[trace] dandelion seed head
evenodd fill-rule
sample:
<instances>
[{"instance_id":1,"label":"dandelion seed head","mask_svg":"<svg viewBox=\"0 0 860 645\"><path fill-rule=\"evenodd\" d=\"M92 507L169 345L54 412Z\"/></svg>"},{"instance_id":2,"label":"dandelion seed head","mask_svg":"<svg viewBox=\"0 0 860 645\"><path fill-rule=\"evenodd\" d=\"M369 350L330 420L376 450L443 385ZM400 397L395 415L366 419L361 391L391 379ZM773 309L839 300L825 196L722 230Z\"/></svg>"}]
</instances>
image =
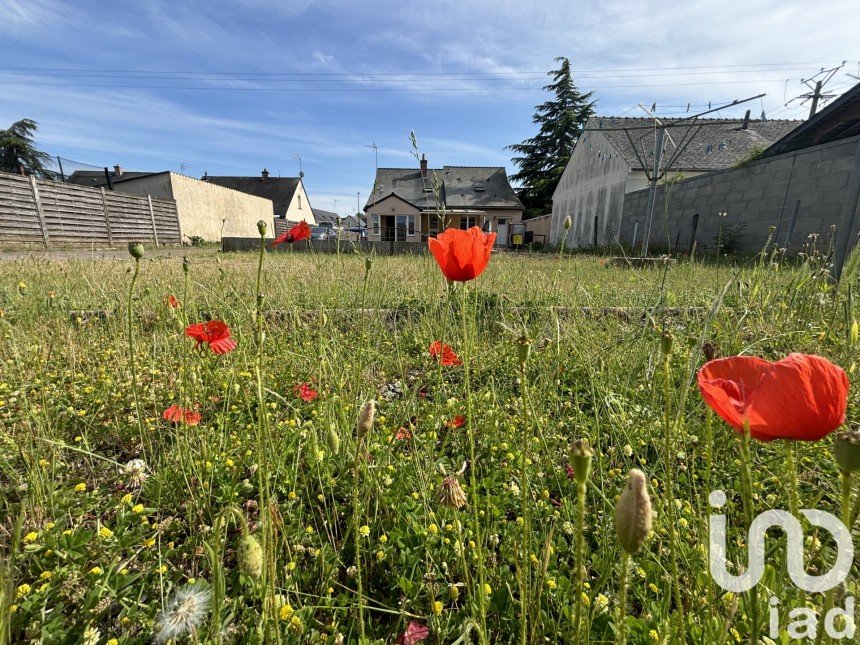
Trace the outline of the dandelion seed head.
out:
<instances>
[{"instance_id":1,"label":"dandelion seed head","mask_svg":"<svg viewBox=\"0 0 860 645\"><path fill-rule=\"evenodd\" d=\"M155 641L160 644L172 640L181 640L197 631L208 612L211 598L211 591L198 583L193 585L187 585L177 590L169 600L165 609L158 617L155 623Z\"/></svg>"}]
</instances>

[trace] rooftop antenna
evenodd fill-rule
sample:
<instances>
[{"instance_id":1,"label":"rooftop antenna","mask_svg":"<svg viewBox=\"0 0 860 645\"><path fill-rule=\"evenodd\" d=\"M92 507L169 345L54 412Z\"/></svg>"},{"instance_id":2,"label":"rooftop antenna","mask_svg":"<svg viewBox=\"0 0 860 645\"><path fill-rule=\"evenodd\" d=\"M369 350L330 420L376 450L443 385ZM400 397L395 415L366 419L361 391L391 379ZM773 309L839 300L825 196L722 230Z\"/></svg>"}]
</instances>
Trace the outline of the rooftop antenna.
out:
<instances>
[{"instance_id":1,"label":"rooftop antenna","mask_svg":"<svg viewBox=\"0 0 860 645\"><path fill-rule=\"evenodd\" d=\"M180 167L180 171L183 175L184 174L186 169L193 167L183 162L181 162Z\"/></svg>"},{"instance_id":2,"label":"rooftop antenna","mask_svg":"<svg viewBox=\"0 0 860 645\"><path fill-rule=\"evenodd\" d=\"M363 146L366 148L372 149L374 151L375 159L375 170L379 171L378 170L378 147L375 143L375 142L368 146Z\"/></svg>"},{"instance_id":3,"label":"rooftop antenna","mask_svg":"<svg viewBox=\"0 0 860 645\"><path fill-rule=\"evenodd\" d=\"M292 157L294 160L298 160L300 169L299 176L300 179L304 177L304 174L302 168L302 157L298 154Z\"/></svg>"}]
</instances>

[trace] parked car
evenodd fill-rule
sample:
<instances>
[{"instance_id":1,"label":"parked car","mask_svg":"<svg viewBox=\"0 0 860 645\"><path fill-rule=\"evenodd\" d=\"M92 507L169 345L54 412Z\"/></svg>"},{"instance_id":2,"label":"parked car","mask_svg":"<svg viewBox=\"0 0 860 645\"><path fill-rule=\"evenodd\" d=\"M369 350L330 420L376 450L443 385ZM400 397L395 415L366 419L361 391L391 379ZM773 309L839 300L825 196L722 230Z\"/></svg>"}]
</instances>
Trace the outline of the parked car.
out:
<instances>
[{"instance_id":1,"label":"parked car","mask_svg":"<svg viewBox=\"0 0 860 645\"><path fill-rule=\"evenodd\" d=\"M337 238L337 231L329 226L315 226L311 228L311 240L325 240Z\"/></svg>"}]
</instances>

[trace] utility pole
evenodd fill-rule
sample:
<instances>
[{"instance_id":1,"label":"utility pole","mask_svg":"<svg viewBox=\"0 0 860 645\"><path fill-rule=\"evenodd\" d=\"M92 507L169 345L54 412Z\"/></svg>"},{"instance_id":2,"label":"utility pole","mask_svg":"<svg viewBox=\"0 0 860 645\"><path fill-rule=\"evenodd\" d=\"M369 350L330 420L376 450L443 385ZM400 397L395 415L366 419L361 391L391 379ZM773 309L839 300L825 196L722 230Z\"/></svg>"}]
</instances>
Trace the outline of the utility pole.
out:
<instances>
[{"instance_id":1,"label":"utility pole","mask_svg":"<svg viewBox=\"0 0 860 645\"><path fill-rule=\"evenodd\" d=\"M824 87L845 64L844 60L841 65L826 70L822 68L818 73L808 79L802 79L802 83L808 87L811 91L794 98L787 102L786 106L796 100L801 100L801 105L808 100L811 100L810 112L808 118L812 118L816 114L820 100L827 100L835 97L835 94L826 94L822 92Z\"/></svg>"}]
</instances>

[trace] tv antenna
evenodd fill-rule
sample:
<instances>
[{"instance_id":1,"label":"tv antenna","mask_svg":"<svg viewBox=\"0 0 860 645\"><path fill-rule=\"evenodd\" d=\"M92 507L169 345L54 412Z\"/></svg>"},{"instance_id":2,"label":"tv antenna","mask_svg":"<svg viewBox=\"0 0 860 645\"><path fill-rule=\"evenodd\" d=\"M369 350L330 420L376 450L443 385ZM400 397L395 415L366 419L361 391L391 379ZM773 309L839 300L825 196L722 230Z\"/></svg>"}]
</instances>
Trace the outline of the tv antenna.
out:
<instances>
[{"instance_id":1,"label":"tv antenna","mask_svg":"<svg viewBox=\"0 0 860 645\"><path fill-rule=\"evenodd\" d=\"M180 167L180 173L183 174L185 173L185 170L193 167L183 162L181 162Z\"/></svg>"},{"instance_id":2,"label":"tv antenna","mask_svg":"<svg viewBox=\"0 0 860 645\"><path fill-rule=\"evenodd\" d=\"M375 161L375 170L379 171L378 170L378 151L379 147L378 147L375 143L375 142L368 146L363 146L366 148L371 149L374 151Z\"/></svg>"},{"instance_id":3,"label":"tv antenna","mask_svg":"<svg viewBox=\"0 0 860 645\"><path fill-rule=\"evenodd\" d=\"M298 160L300 169L299 176L300 179L304 177L304 174L302 168L302 157L298 154L292 157L294 160Z\"/></svg>"}]
</instances>

